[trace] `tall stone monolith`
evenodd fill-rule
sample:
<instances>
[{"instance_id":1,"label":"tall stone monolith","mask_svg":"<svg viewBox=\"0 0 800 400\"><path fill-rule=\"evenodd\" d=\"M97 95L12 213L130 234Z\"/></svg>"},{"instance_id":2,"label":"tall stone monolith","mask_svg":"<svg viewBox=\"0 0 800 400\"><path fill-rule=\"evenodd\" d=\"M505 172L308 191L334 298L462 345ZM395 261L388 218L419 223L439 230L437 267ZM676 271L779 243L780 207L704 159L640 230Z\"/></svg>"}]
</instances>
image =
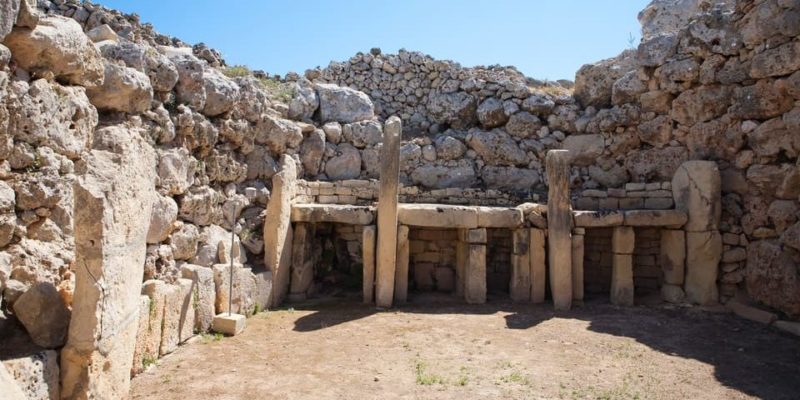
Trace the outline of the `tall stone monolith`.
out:
<instances>
[{"instance_id":1,"label":"tall stone monolith","mask_svg":"<svg viewBox=\"0 0 800 400\"><path fill-rule=\"evenodd\" d=\"M295 192L295 184L297 176L297 168L293 159L287 155L283 155L280 160L281 170L272 177L273 188L266 212L263 231L264 243L264 254L265 264L273 273L272 306L279 306L289 291L293 233L291 223L291 205Z\"/></svg>"},{"instance_id":2,"label":"tall stone monolith","mask_svg":"<svg viewBox=\"0 0 800 400\"><path fill-rule=\"evenodd\" d=\"M548 256L550 276L550 286L555 310L570 310L572 303L572 245L571 241L572 219L569 183L569 152L565 150L549 150L546 156L546 167L548 182L548 209L547 213L548 233Z\"/></svg>"},{"instance_id":3,"label":"tall stone monolith","mask_svg":"<svg viewBox=\"0 0 800 400\"><path fill-rule=\"evenodd\" d=\"M394 295L394 284L396 269L397 243L399 168L399 150L402 128L401 120L394 115L385 122L383 145L381 149L379 197L377 212L377 227L378 231L376 281L376 306L381 307L391 307Z\"/></svg>"}]
</instances>

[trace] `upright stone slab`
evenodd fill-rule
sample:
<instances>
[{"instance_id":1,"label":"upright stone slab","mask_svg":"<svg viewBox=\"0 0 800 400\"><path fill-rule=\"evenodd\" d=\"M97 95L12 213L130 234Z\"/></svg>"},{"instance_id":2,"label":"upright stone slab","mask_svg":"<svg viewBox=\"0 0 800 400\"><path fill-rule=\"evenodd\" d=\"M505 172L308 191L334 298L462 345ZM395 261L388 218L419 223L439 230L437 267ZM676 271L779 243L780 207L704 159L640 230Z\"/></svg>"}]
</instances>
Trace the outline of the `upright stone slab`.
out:
<instances>
[{"instance_id":1,"label":"upright stone slab","mask_svg":"<svg viewBox=\"0 0 800 400\"><path fill-rule=\"evenodd\" d=\"M271 196L267 207L263 231L264 243L264 256L265 264L273 274L272 304L276 306L281 304L289 290L290 278L290 270L292 250L291 203L295 193L295 184L297 176L297 169L295 163L291 157L284 155L280 158L281 170L272 177L273 186Z\"/></svg>"},{"instance_id":2,"label":"upright stone slab","mask_svg":"<svg viewBox=\"0 0 800 400\"><path fill-rule=\"evenodd\" d=\"M254 301L257 308L262 311L267 310L272 306L272 271L260 271L254 273L255 287L256 293Z\"/></svg>"},{"instance_id":3,"label":"upright stone slab","mask_svg":"<svg viewBox=\"0 0 800 400\"><path fill-rule=\"evenodd\" d=\"M512 266L509 293L511 300L517 302L528 302L531 298L531 281L530 254L529 250L530 246L530 231L526 228L514 230L512 236L512 256L511 254Z\"/></svg>"},{"instance_id":4,"label":"upright stone slab","mask_svg":"<svg viewBox=\"0 0 800 400\"><path fill-rule=\"evenodd\" d=\"M686 253L686 249L685 232L681 230L674 230L664 229L661 231L660 246L660 263L663 273L664 279L664 283L674 285L682 286L684 282L684 277Z\"/></svg>"},{"instance_id":5,"label":"upright stone slab","mask_svg":"<svg viewBox=\"0 0 800 400\"><path fill-rule=\"evenodd\" d=\"M408 286L410 254L409 231L409 227L405 225L400 225L398 228L397 238L398 242L397 247L397 253L396 262L397 264L395 276L395 289L394 298L396 303L401 304L406 303L408 296Z\"/></svg>"},{"instance_id":6,"label":"upright stone slab","mask_svg":"<svg viewBox=\"0 0 800 400\"><path fill-rule=\"evenodd\" d=\"M547 213L548 233L548 257L550 272L550 284L555 310L570 310L572 302L572 247L571 240L572 218L569 188L569 152L565 150L549 150L546 156L546 166L548 182L548 209Z\"/></svg>"},{"instance_id":7,"label":"upright stone slab","mask_svg":"<svg viewBox=\"0 0 800 400\"><path fill-rule=\"evenodd\" d=\"M486 302L486 245L478 244L469 244L468 260L465 273L465 301L470 304L482 304Z\"/></svg>"},{"instance_id":8,"label":"upright stone slab","mask_svg":"<svg viewBox=\"0 0 800 400\"><path fill-rule=\"evenodd\" d=\"M195 329L199 332L206 332L210 329L215 313L215 305L216 293L214 279L214 274L211 268L188 264L181 265L181 272L183 277L192 281L193 302L195 313Z\"/></svg>"},{"instance_id":9,"label":"upright stone slab","mask_svg":"<svg viewBox=\"0 0 800 400\"><path fill-rule=\"evenodd\" d=\"M313 234L311 225L306 223L296 223L294 227L292 246L292 260L290 290L290 300L306 300L306 295L313 282L314 269L313 262L311 255L312 251L311 247Z\"/></svg>"},{"instance_id":10,"label":"upright stone slab","mask_svg":"<svg viewBox=\"0 0 800 400\"><path fill-rule=\"evenodd\" d=\"M546 260L545 245L546 240L545 230L536 228L530 229L530 249L531 291L531 301L535 304L543 303L545 300L546 276Z\"/></svg>"},{"instance_id":11,"label":"upright stone slab","mask_svg":"<svg viewBox=\"0 0 800 400\"><path fill-rule=\"evenodd\" d=\"M159 354L162 357L176 350L180 341L180 333L181 311L183 301L181 287L177 285L167 284L165 287L165 301L164 316L162 324L162 333Z\"/></svg>"},{"instance_id":12,"label":"upright stone slab","mask_svg":"<svg viewBox=\"0 0 800 400\"><path fill-rule=\"evenodd\" d=\"M394 282L396 270L397 240L399 168L399 148L402 128L401 121L398 117L394 116L388 119L385 124L383 145L381 149L380 180L377 223L378 234L377 251L376 284L376 306L381 307L391 307L394 295Z\"/></svg>"},{"instance_id":13,"label":"upright stone slab","mask_svg":"<svg viewBox=\"0 0 800 400\"><path fill-rule=\"evenodd\" d=\"M456 257L455 280L455 288L454 293L456 297L463 298L464 294L464 289L465 275L468 262L469 252L469 244L462 239L466 234L467 229L459 229L459 239L456 243Z\"/></svg>"},{"instance_id":14,"label":"upright stone slab","mask_svg":"<svg viewBox=\"0 0 800 400\"><path fill-rule=\"evenodd\" d=\"M375 265L376 233L376 229L374 225L368 225L370 226L365 226L362 232L363 276L362 291L363 289L363 302L366 304L370 304L374 302L374 291Z\"/></svg>"},{"instance_id":15,"label":"upright stone slab","mask_svg":"<svg viewBox=\"0 0 800 400\"><path fill-rule=\"evenodd\" d=\"M698 304L710 304L718 302L718 289L716 281L723 248L719 231L721 211L721 177L716 163L709 161L687 161L678 168L671 182L676 209L687 212L688 220L684 227L686 234L686 268L684 282L684 289L687 301Z\"/></svg>"},{"instance_id":16,"label":"upright stone slab","mask_svg":"<svg viewBox=\"0 0 800 400\"><path fill-rule=\"evenodd\" d=\"M72 306L72 314L67 343L61 353L62 398L76 399L97 398L127 398L129 389L131 369L138 325L141 289L146 247L146 239L154 195L156 157L153 149L142 140L138 132L119 127L116 129L106 128L107 134L98 136L93 150L85 155L77 170L81 175L74 185L75 288Z\"/></svg>"},{"instance_id":17,"label":"upright stone slab","mask_svg":"<svg viewBox=\"0 0 800 400\"><path fill-rule=\"evenodd\" d=\"M131 376L137 375L143 371L145 367L145 357L148 356L144 352L148 335L151 299L146 295L140 295L139 318L139 322L137 330L136 341L131 371Z\"/></svg>"},{"instance_id":18,"label":"upright stone slab","mask_svg":"<svg viewBox=\"0 0 800 400\"><path fill-rule=\"evenodd\" d=\"M612 264L612 274L610 300L612 304L626 306L632 306L634 302L633 261L633 253L635 245L635 233L634 228L626 226L613 227L612 240L612 251L613 255Z\"/></svg>"},{"instance_id":19,"label":"upright stone slab","mask_svg":"<svg viewBox=\"0 0 800 400\"><path fill-rule=\"evenodd\" d=\"M166 292L167 284L160 280L147 280L142 287L142 294L149 298L148 318L140 322L142 338L137 333L137 346L135 359L146 360L154 360L158 359L162 333L162 329L164 314L164 308L166 300ZM144 367L134 365L134 368Z\"/></svg>"},{"instance_id":20,"label":"upright stone slab","mask_svg":"<svg viewBox=\"0 0 800 400\"><path fill-rule=\"evenodd\" d=\"M573 234L572 239L572 265L573 299L577 301L583 301L584 295L584 234Z\"/></svg>"}]
</instances>

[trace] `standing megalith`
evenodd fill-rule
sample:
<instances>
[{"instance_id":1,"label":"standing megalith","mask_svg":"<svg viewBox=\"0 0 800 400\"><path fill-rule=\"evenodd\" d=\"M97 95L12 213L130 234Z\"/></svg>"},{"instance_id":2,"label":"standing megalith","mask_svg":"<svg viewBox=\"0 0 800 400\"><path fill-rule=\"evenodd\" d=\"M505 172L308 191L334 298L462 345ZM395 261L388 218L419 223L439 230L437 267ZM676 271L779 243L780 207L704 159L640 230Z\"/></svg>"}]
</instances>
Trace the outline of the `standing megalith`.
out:
<instances>
[{"instance_id":1,"label":"standing megalith","mask_svg":"<svg viewBox=\"0 0 800 400\"><path fill-rule=\"evenodd\" d=\"M375 299L377 307L391 307L394 295L397 249L397 243L399 168L399 149L402 129L401 120L394 115L385 122L383 145L381 149L379 197L377 212L377 251Z\"/></svg>"},{"instance_id":2,"label":"standing megalith","mask_svg":"<svg viewBox=\"0 0 800 400\"><path fill-rule=\"evenodd\" d=\"M570 310L572 302L572 242L571 238L572 218L569 188L569 152L565 150L549 150L546 156L546 166L548 182L548 209L547 213L548 235L547 241L548 247L548 260L550 275L550 284L555 310Z\"/></svg>"}]
</instances>

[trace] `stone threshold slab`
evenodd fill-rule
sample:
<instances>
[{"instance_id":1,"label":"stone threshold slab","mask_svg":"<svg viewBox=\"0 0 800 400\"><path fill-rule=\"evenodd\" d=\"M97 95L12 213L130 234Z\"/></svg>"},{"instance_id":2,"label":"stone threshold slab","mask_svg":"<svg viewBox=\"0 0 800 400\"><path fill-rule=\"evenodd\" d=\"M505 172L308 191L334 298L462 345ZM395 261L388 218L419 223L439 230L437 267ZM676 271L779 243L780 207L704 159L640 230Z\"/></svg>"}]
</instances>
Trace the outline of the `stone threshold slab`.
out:
<instances>
[{"instance_id":1,"label":"stone threshold slab","mask_svg":"<svg viewBox=\"0 0 800 400\"><path fill-rule=\"evenodd\" d=\"M680 228L686 223L688 216L684 211L678 210L610 210L608 211L573 211L574 226L581 228L597 228L621 226L648 227L659 227Z\"/></svg>"},{"instance_id":2,"label":"stone threshold slab","mask_svg":"<svg viewBox=\"0 0 800 400\"><path fill-rule=\"evenodd\" d=\"M467 206L457 205L428 204L413 203L415 204L400 204L398 208L398 219L400 224L413 226L437 228L467 229L484 228L516 228L522 225L524 221L522 210L518 208L512 207Z\"/></svg>"}]
</instances>

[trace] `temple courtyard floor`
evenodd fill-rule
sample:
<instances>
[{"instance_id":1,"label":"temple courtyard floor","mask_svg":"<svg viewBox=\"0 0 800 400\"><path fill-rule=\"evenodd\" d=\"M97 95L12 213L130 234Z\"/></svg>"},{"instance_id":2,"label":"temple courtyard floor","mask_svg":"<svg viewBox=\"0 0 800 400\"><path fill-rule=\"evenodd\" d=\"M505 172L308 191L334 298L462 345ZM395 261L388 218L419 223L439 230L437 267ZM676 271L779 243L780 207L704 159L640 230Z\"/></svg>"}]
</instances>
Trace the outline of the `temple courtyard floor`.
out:
<instances>
[{"instance_id":1,"label":"temple courtyard floor","mask_svg":"<svg viewBox=\"0 0 800 400\"><path fill-rule=\"evenodd\" d=\"M443 297L419 295L411 304L389 311L378 311L353 299L339 299L299 304L260 314L247 320L247 329L237 337L199 336L132 380L132 399L619 399L796 399L800 394L800 340L782 332L711 309L646 306L619 308L597 299L569 312L555 313L549 304L531 306L496 300L477 306L458 304Z\"/></svg>"}]
</instances>

